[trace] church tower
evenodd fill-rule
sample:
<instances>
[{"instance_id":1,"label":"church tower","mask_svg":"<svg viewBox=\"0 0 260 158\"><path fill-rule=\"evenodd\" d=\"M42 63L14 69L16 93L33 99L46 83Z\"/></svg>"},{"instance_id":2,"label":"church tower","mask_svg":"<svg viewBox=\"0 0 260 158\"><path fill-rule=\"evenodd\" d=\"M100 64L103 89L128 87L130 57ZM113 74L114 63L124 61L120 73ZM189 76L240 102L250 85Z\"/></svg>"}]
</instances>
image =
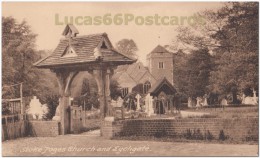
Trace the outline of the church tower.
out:
<instances>
[{"instance_id":1,"label":"church tower","mask_svg":"<svg viewBox=\"0 0 260 158\"><path fill-rule=\"evenodd\" d=\"M153 49L152 52L149 53L146 58L147 62L147 65L151 74L155 77L156 80L159 80L165 77L173 86L173 54L160 45L159 45Z\"/></svg>"}]
</instances>

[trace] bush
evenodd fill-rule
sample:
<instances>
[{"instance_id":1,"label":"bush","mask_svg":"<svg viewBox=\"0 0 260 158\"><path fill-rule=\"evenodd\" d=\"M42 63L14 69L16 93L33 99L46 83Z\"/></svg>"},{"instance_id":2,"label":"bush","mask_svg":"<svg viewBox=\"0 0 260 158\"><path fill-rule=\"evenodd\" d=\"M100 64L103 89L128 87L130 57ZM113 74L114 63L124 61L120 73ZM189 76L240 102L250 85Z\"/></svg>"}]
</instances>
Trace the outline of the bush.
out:
<instances>
[{"instance_id":1,"label":"bush","mask_svg":"<svg viewBox=\"0 0 260 158\"><path fill-rule=\"evenodd\" d=\"M192 139L192 133L190 129L187 129L185 134L184 132L184 137L187 139Z\"/></svg>"},{"instance_id":2,"label":"bush","mask_svg":"<svg viewBox=\"0 0 260 158\"><path fill-rule=\"evenodd\" d=\"M206 131L205 136L206 140L210 140L210 141L214 139L214 136L211 134L209 130L207 130L207 133Z\"/></svg>"},{"instance_id":3,"label":"bush","mask_svg":"<svg viewBox=\"0 0 260 158\"><path fill-rule=\"evenodd\" d=\"M167 136L167 132L164 130L160 131L157 131L154 135L155 138L159 138L166 137Z\"/></svg>"},{"instance_id":4,"label":"bush","mask_svg":"<svg viewBox=\"0 0 260 158\"><path fill-rule=\"evenodd\" d=\"M228 138L225 134L223 130L220 130L219 136L219 140L225 141L224 140L228 139Z\"/></svg>"},{"instance_id":5,"label":"bush","mask_svg":"<svg viewBox=\"0 0 260 158\"><path fill-rule=\"evenodd\" d=\"M200 130L200 129L195 130L194 128L193 139L198 140L203 140L203 136Z\"/></svg>"},{"instance_id":6,"label":"bush","mask_svg":"<svg viewBox=\"0 0 260 158\"><path fill-rule=\"evenodd\" d=\"M200 130L201 129L194 129L192 133L192 130L188 129L187 128L186 133L184 133L184 137L187 139L194 140L203 140L203 135Z\"/></svg>"},{"instance_id":7,"label":"bush","mask_svg":"<svg viewBox=\"0 0 260 158\"><path fill-rule=\"evenodd\" d=\"M55 116L56 110L59 104L59 95L50 93L51 94L47 94L44 99L44 101L47 105L48 109L48 111L43 117L44 120L50 120Z\"/></svg>"}]
</instances>

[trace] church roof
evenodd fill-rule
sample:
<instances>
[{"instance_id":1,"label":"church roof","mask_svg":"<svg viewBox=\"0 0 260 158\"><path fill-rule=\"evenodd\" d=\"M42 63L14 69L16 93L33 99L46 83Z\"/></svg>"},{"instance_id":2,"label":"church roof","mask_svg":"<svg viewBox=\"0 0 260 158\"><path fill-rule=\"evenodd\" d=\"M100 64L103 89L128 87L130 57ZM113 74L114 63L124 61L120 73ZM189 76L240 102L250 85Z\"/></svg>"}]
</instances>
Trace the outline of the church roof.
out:
<instances>
[{"instance_id":1,"label":"church roof","mask_svg":"<svg viewBox=\"0 0 260 158\"><path fill-rule=\"evenodd\" d=\"M156 79L152 75L147 68L146 66L145 68L142 62L137 62L135 63L130 65L124 66L124 64L122 68L122 66L117 67L119 68L115 70L116 73L114 74L112 78L118 80L121 76L121 78L125 78L125 80L129 80L129 82L135 82L137 84L141 82L147 78L149 78L149 81L155 81Z\"/></svg>"},{"instance_id":2,"label":"church roof","mask_svg":"<svg viewBox=\"0 0 260 158\"><path fill-rule=\"evenodd\" d=\"M164 77L165 78L163 78L159 80L149 89L148 94L149 92L152 96L156 96L162 91L163 91L167 94L172 94L176 93L176 90L170 82Z\"/></svg>"},{"instance_id":3,"label":"church roof","mask_svg":"<svg viewBox=\"0 0 260 158\"><path fill-rule=\"evenodd\" d=\"M51 55L47 56L47 57L40 60L34 64L36 67L43 68L49 68L63 66L78 64L96 63L97 61L94 55L94 49L101 46L101 42L105 42L107 46L107 49L100 49L103 58L102 62L111 62L119 64L117 65L124 64L130 64L135 62L136 60L128 57L116 51L113 47L106 33L102 33L100 34L96 34L81 36L74 37L69 39L70 38L67 38L61 39L58 45ZM75 56L63 57L64 52L69 46L73 47L73 51L74 50L76 54Z\"/></svg>"},{"instance_id":4,"label":"church roof","mask_svg":"<svg viewBox=\"0 0 260 158\"><path fill-rule=\"evenodd\" d=\"M167 49L160 45L156 46L151 52L152 53L170 53Z\"/></svg>"}]
</instances>

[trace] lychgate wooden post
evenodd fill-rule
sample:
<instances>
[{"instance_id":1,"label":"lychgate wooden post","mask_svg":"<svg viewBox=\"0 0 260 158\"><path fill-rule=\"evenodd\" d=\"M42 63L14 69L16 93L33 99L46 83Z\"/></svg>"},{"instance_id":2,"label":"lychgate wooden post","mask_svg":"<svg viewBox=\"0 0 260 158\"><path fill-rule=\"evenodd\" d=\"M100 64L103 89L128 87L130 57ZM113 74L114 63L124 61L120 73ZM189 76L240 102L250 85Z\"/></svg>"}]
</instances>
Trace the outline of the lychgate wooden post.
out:
<instances>
[{"instance_id":1,"label":"lychgate wooden post","mask_svg":"<svg viewBox=\"0 0 260 158\"><path fill-rule=\"evenodd\" d=\"M67 71L63 69L57 69L59 70L54 70L55 73L58 81L60 98L59 106L58 106L60 113L61 132L62 135L66 134L70 132L69 127L69 122L70 124L69 117L69 112L68 114L69 106L69 100L70 94L71 84L74 78L78 73L77 71Z\"/></svg>"},{"instance_id":2,"label":"lychgate wooden post","mask_svg":"<svg viewBox=\"0 0 260 158\"><path fill-rule=\"evenodd\" d=\"M100 106L101 117L104 118L108 116L112 116L112 109L111 105L110 88L110 80L112 72L110 69L106 68L103 68L101 67L97 69L92 71L89 71L93 76L95 79L98 87L98 91Z\"/></svg>"}]
</instances>

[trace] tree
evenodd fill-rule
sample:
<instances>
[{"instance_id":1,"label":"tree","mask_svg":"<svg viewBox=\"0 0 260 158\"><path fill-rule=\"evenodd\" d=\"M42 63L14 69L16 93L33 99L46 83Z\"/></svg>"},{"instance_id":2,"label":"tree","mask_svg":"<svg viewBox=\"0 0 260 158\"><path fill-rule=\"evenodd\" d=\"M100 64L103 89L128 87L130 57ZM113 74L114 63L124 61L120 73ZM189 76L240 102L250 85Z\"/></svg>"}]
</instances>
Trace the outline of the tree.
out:
<instances>
[{"instance_id":1,"label":"tree","mask_svg":"<svg viewBox=\"0 0 260 158\"><path fill-rule=\"evenodd\" d=\"M45 119L50 120L55 116L56 110L59 104L59 96L56 94L50 93L52 94L46 95L44 99L46 104L47 104L48 110L48 112L46 113L44 117Z\"/></svg>"},{"instance_id":2,"label":"tree","mask_svg":"<svg viewBox=\"0 0 260 158\"><path fill-rule=\"evenodd\" d=\"M229 43L229 49L225 50L219 50L224 52L216 54L216 56L219 60L216 61L216 70L212 73L211 82L216 84L217 86L222 87L218 90L222 93L231 93L233 97L233 103L238 103L237 94L242 92L249 87L255 90L258 86L258 34L259 36L258 27L259 24L258 19L258 3L231 3L224 8L222 13L227 17L227 21L226 25L221 29L231 38L227 39L216 34L216 36L222 45L225 43Z\"/></svg>"},{"instance_id":3,"label":"tree","mask_svg":"<svg viewBox=\"0 0 260 158\"><path fill-rule=\"evenodd\" d=\"M181 50L180 50L175 54L173 56L173 77L174 85L176 88L179 94L186 98L189 97L188 94L188 75L189 75L187 70L188 54L185 53Z\"/></svg>"},{"instance_id":4,"label":"tree","mask_svg":"<svg viewBox=\"0 0 260 158\"><path fill-rule=\"evenodd\" d=\"M93 107L95 108L99 108L100 106L98 98L98 89L95 79L91 77L87 78L84 78L83 81L82 85L81 96L80 96L74 99L77 100L79 103L79 105L84 105L84 101L85 103L85 109L89 110ZM117 99L121 94L120 88L118 82L114 80L111 80L110 83L110 93L111 99Z\"/></svg>"},{"instance_id":5,"label":"tree","mask_svg":"<svg viewBox=\"0 0 260 158\"><path fill-rule=\"evenodd\" d=\"M137 54L136 53L138 50L138 48L135 42L131 39L123 39L119 41L118 41L115 46L118 51L123 54L130 57L137 58Z\"/></svg>"},{"instance_id":6,"label":"tree","mask_svg":"<svg viewBox=\"0 0 260 158\"><path fill-rule=\"evenodd\" d=\"M39 59L40 57L34 49L34 46L36 35L31 32L30 28L25 21L19 24L11 17L3 17L2 20L3 35L2 40L3 47L2 48L3 52L2 53L4 61L3 66L3 71L2 76L3 86L17 83L24 82L24 85L31 87L35 82L26 82L33 76L37 76L35 71L30 71L34 69L31 67L33 62ZM20 94L16 91L10 92L11 89L7 88L3 89L5 97L18 97ZM24 90L25 95L29 93L30 89Z\"/></svg>"},{"instance_id":7,"label":"tree","mask_svg":"<svg viewBox=\"0 0 260 158\"><path fill-rule=\"evenodd\" d=\"M210 70L211 72L212 66L212 59L207 49L200 49L202 50L193 51L189 56L187 63L187 68L188 80L187 87L188 91L187 92L188 96L199 97L197 96L202 96L207 93L208 93L207 88L207 87L209 84Z\"/></svg>"},{"instance_id":8,"label":"tree","mask_svg":"<svg viewBox=\"0 0 260 158\"><path fill-rule=\"evenodd\" d=\"M44 70L38 69L33 66L33 63L37 61L41 58L50 53L45 51L39 51L35 49L35 45L36 35L31 30L29 25L25 21L18 23L14 18L10 17L2 17L2 30L3 28L2 37L2 55L3 59L2 70L2 84L4 88L2 90L2 98L15 98L20 97L19 87L15 88L7 87L10 85L19 83L23 82L23 96L28 97L36 95L40 99L42 103L50 103L49 107L50 106L57 106L57 94L58 96L57 87L57 82L55 76L48 70Z\"/></svg>"},{"instance_id":9,"label":"tree","mask_svg":"<svg viewBox=\"0 0 260 158\"><path fill-rule=\"evenodd\" d=\"M117 100L116 99L121 96L122 93L121 92L120 86L118 82L115 80L111 80L110 83L110 93L111 99Z\"/></svg>"},{"instance_id":10,"label":"tree","mask_svg":"<svg viewBox=\"0 0 260 158\"><path fill-rule=\"evenodd\" d=\"M96 82L93 78L84 78L83 81L82 85L81 96L78 97L73 100L78 100L79 105L85 105L84 109L89 110L91 110L92 107L97 108L99 108L100 105L98 99L98 90Z\"/></svg>"},{"instance_id":11,"label":"tree","mask_svg":"<svg viewBox=\"0 0 260 158\"><path fill-rule=\"evenodd\" d=\"M174 56L173 60L173 65L174 69L173 70L174 82L178 92L181 96L185 98L202 96L207 93L208 93L207 87L209 83L210 72L212 68L212 57L209 53L207 49L201 49L199 50L193 51L189 54L186 54L181 51L178 51Z\"/></svg>"},{"instance_id":12,"label":"tree","mask_svg":"<svg viewBox=\"0 0 260 158\"><path fill-rule=\"evenodd\" d=\"M178 28L179 32L177 37L179 41L185 45L191 45L193 49L202 49L206 48L213 51L215 66L211 74L209 87L212 92L216 92L224 94L232 93L234 102L237 102L236 96L238 92L242 92L244 88L250 87L254 89L258 87L258 35L259 35L258 28L259 23L258 20L258 3L254 2L233 2L231 3L227 3L221 8L216 11L208 10L197 14L206 18L206 24L200 26L196 25L189 27L184 27Z\"/></svg>"}]
</instances>

